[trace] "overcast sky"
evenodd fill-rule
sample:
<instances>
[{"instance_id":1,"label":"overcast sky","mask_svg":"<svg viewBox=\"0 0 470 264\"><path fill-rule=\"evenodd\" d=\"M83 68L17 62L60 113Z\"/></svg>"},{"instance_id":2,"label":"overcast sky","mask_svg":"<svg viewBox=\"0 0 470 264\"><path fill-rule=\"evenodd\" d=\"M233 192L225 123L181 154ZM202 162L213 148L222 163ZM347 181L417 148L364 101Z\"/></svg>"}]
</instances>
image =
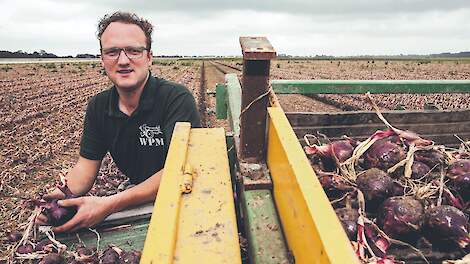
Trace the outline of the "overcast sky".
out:
<instances>
[{"instance_id":1,"label":"overcast sky","mask_svg":"<svg viewBox=\"0 0 470 264\"><path fill-rule=\"evenodd\" d=\"M201 1L193 0L83 0L79 1L67 0L0 0L2 11L0 18L0 50L21 50L29 52L44 50L60 55L75 55L79 53L99 54L99 45L95 34L98 19L107 13L119 10L135 12L151 21L155 25L153 49L155 55L241 55L238 36L267 36L278 53L294 55L367 55L426 54L432 53L470 51L470 0L284 0L280 1L272 0L205 0Z\"/></svg>"}]
</instances>

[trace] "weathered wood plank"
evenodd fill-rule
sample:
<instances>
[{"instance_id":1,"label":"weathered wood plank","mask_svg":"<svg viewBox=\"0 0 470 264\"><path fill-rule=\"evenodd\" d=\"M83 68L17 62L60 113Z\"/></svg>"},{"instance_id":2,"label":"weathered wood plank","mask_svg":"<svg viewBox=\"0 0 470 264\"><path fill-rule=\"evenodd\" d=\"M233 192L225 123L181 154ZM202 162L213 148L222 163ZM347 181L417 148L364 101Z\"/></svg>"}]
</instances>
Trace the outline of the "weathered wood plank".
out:
<instances>
[{"instance_id":1,"label":"weathered wood plank","mask_svg":"<svg viewBox=\"0 0 470 264\"><path fill-rule=\"evenodd\" d=\"M345 125L382 123L375 113L370 111L349 111L351 112L327 113L286 113L287 118L292 126L300 126L323 125ZM400 123L430 123L453 122L470 121L470 110L442 110L440 111L386 111L382 112L385 118L393 125Z\"/></svg>"},{"instance_id":2,"label":"weathered wood plank","mask_svg":"<svg viewBox=\"0 0 470 264\"><path fill-rule=\"evenodd\" d=\"M425 134L420 136L424 137L422 138L428 139L433 141L437 144L439 144L447 146L454 147L460 144L462 142L454 135L456 134L433 135L427 135ZM296 135L297 136L299 141L303 144L305 144L304 141L303 136L305 135L304 131L295 131ZM470 132L466 132L468 133L461 133L456 136L459 136L462 140L466 141L470 141ZM363 135L359 136L350 136L353 138L361 141L366 139L371 135ZM329 140L333 141L341 139L341 136L337 136L333 137L329 137Z\"/></svg>"},{"instance_id":3,"label":"weathered wood plank","mask_svg":"<svg viewBox=\"0 0 470 264\"><path fill-rule=\"evenodd\" d=\"M361 135L370 135L379 130L385 130L388 128L384 125L376 124L354 124L356 125L332 126L294 126L293 129L302 133L313 133L318 132L332 137L344 135L352 136ZM467 132L470 132L470 121L466 122L444 123L433 123L421 124L417 123L413 124L393 124L400 129L413 131L422 135L443 134L459 134Z\"/></svg>"},{"instance_id":4,"label":"weathered wood plank","mask_svg":"<svg viewBox=\"0 0 470 264\"><path fill-rule=\"evenodd\" d=\"M460 142L456 135L465 140L470 139L470 110L446 110L444 111L389 111L382 113L391 124L400 129L413 131L426 138L430 139L439 144L457 146ZM331 113L287 113L286 115L298 138L302 138L306 134L316 134L317 132L327 135L332 141L344 135L350 136L358 140L362 140L368 137L377 130L383 130L387 128L374 112L366 111L352 111L354 112Z\"/></svg>"}]
</instances>

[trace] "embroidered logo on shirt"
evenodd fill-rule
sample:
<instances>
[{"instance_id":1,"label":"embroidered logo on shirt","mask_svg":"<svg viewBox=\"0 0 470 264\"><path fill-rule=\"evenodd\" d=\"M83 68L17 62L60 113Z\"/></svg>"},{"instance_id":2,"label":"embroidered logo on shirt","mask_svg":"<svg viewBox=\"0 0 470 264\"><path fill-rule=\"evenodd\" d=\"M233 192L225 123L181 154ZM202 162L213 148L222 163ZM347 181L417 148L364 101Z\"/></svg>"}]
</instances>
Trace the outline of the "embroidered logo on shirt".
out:
<instances>
[{"instance_id":1,"label":"embroidered logo on shirt","mask_svg":"<svg viewBox=\"0 0 470 264\"><path fill-rule=\"evenodd\" d=\"M153 127L146 125L148 124L144 124L139 127L140 131L140 138L139 138L141 146L160 146L164 145L164 141L163 137L157 137L158 135L163 134L160 125L158 125Z\"/></svg>"}]
</instances>

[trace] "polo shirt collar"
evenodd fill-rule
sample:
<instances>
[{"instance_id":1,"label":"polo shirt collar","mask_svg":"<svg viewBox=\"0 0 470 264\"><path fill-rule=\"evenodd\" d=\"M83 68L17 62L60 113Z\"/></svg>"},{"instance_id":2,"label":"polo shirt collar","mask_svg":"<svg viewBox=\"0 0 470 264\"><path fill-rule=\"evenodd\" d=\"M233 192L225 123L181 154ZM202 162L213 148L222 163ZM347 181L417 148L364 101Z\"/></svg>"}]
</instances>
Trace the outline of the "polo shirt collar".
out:
<instances>
[{"instance_id":1,"label":"polo shirt collar","mask_svg":"<svg viewBox=\"0 0 470 264\"><path fill-rule=\"evenodd\" d=\"M151 74L149 70L149 76L143 90L139 100L139 104L137 108L134 113L137 113L143 111L150 110L154 104L156 99L155 100L155 96L157 89L156 85L157 81ZM115 117L126 117L126 115L119 110L119 95L115 86L111 86L110 97L108 109L108 115Z\"/></svg>"}]
</instances>

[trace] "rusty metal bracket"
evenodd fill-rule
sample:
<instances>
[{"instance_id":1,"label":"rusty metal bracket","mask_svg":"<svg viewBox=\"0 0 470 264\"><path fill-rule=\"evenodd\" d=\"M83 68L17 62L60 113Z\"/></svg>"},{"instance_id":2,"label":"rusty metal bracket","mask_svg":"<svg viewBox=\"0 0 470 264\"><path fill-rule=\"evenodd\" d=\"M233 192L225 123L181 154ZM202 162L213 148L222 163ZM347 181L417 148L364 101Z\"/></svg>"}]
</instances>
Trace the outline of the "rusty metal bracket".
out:
<instances>
[{"instance_id":1,"label":"rusty metal bracket","mask_svg":"<svg viewBox=\"0 0 470 264\"><path fill-rule=\"evenodd\" d=\"M264 163L254 163L240 162L239 165L240 174L244 190L266 189L272 189L272 182L267 165Z\"/></svg>"},{"instance_id":2,"label":"rusty metal bracket","mask_svg":"<svg viewBox=\"0 0 470 264\"><path fill-rule=\"evenodd\" d=\"M242 97L241 106L241 110L240 123L241 127L240 134L240 158L245 161L253 163L265 162L266 150L265 144L266 140L266 123L269 87L270 60L276 57L276 53L266 37L239 37L243 55Z\"/></svg>"}]
</instances>

